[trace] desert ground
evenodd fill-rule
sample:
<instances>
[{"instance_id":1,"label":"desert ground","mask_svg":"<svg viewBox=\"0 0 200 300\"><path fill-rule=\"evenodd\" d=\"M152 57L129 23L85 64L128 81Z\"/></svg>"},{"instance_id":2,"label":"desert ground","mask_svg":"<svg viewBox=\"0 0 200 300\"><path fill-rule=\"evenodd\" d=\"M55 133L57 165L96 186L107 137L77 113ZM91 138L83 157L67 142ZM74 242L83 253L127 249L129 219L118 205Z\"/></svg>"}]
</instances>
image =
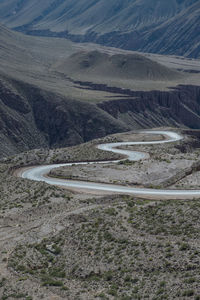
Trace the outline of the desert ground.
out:
<instances>
[{"instance_id":1,"label":"desert ground","mask_svg":"<svg viewBox=\"0 0 200 300\"><path fill-rule=\"evenodd\" d=\"M87 160L117 159L116 155L98 150L95 146L100 143L115 141L134 141L149 140L148 135L136 132L113 135L74 147L51 150L35 150L6 159L1 164L0 247L1 251L0 276L0 291L1 299L144 299L200 299L199 280L199 217L200 207L198 199L152 199L123 195L78 191L74 191L48 185L42 182L34 182L17 177L20 168L25 166L64 161L77 161L77 158ZM116 182L126 185L132 185L175 188L199 188L199 170L193 166L198 165L199 151L198 131L179 130L186 139L172 144L152 146L138 146L133 148L148 153L145 160L133 163L126 160L119 164L75 166L65 169L58 169L52 172L51 176L86 179L93 181Z\"/></svg>"}]
</instances>

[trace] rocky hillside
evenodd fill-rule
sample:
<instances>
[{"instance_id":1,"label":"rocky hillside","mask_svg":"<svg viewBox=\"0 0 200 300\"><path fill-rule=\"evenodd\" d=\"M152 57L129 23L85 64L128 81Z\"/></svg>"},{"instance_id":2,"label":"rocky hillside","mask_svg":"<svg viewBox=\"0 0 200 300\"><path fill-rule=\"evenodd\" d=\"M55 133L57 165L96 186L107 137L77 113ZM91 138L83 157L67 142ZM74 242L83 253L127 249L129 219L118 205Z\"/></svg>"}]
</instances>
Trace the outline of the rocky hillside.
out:
<instances>
[{"instance_id":1,"label":"rocky hillside","mask_svg":"<svg viewBox=\"0 0 200 300\"><path fill-rule=\"evenodd\" d=\"M70 38L74 41L80 41L84 42L89 41L96 42L101 44L146 52L183 55L198 58L200 55L200 36L199 32L200 16L200 0L171 0L167 1L153 0L108 0L79 0L75 1L71 0L50 0L46 1L30 0L2 0L0 3L0 21L8 26L17 30L36 35L57 36Z\"/></svg>"},{"instance_id":2,"label":"rocky hillside","mask_svg":"<svg viewBox=\"0 0 200 300\"><path fill-rule=\"evenodd\" d=\"M98 106L119 120L123 120L126 124L135 128L149 128L163 126L167 126L182 127L186 126L192 128L200 128L200 87L194 86L180 86L173 90L175 91L167 92L156 91L148 92L140 92L122 91L130 95L130 99L112 101L108 101L98 104Z\"/></svg>"},{"instance_id":3,"label":"rocky hillside","mask_svg":"<svg viewBox=\"0 0 200 300\"><path fill-rule=\"evenodd\" d=\"M92 104L82 102L65 98L40 89L21 82L8 82L4 80L0 80L0 135L1 139L0 152L0 157L9 155L23 151L36 148L43 148L67 146L81 143L95 138L102 137L108 134L121 131L128 130L128 126L117 120L100 108Z\"/></svg>"},{"instance_id":4,"label":"rocky hillside","mask_svg":"<svg viewBox=\"0 0 200 300\"><path fill-rule=\"evenodd\" d=\"M20 82L8 82L1 79L0 92L0 134L1 138L0 157L27 150L37 148L61 147L78 144L96 138L102 137L108 134L133 129L157 127L158 126L186 126L192 128L200 128L200 88L193 86L181 86L172 92L132 92L129 90L105 87L105 85L91 85L87 88L94 89L104 89L105 91L120 94L124 96L124 100L110 100L96 104L68 99Z\"/></svg>"},{"instance_id":5,"label":"rocky hillside","mask_svg":"<svg viewBox=\"0 0 200 300\"><path fill-rule=\"evenodd\" d=\"M184 82L190 75L184 76L180 73L138 54L110 54L98 51L77 51L80 45L61 39L33 37L14 32L0 26L0 137L1 141L0 150L0 157L14 154L23 151L36 148L63 147L81 143L110 134L137 128L147 128L164 125L175 126L185 126L193 128L200 128L199 87L185 85L175 88L177 77L181 77L179 82ZM160 87L162 82L170 79L167 84L174 86L174 90L158 91L152 91L153 87L152 82ZM151 80L151 90L145 92L134 90L133 84L139 81L143 89ZM119 87L128 81L131 88ZM115 78L112 83L109 78Z\"/></svg>"}]
</instances>

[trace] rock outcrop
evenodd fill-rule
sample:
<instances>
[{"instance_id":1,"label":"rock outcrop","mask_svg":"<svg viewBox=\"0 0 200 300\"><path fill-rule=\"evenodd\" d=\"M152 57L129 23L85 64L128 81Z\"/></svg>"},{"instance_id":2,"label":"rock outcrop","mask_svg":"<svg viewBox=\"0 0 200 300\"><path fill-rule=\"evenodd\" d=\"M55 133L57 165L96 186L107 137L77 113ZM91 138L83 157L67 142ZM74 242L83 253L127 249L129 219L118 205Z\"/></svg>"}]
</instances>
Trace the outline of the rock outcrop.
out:
<instances>
[{"instance_id":1,"label":"rock outcrop","mask_svg":"<svg viewBox=\"0 0 200 300\"><path fill-rule=\"evenodd\" d=\"M163 126L185 126L191 128L200 128L200 87L196 86L179 86L179 87L169 92L156 91L148 92L135 92L127 90L122 90L123 93L132 96L132 97L121 100L107 101L97 105L117 119L121 120L125 123L136 128L143 128Z\"/></svg>"},{"instance_id":2,"label":"rock outcrop","mask_svg":"<svg viewBox=\"0 0 200 300\"><path fill-rule=\"evenodd\" d=\"M200 87L194 86L181 86L169 92L154 91L150 92L139 92L89 83L81 83L86 88L105 91L125 95L124 99L116 100L110 100L95 104L68 99L40 89L22 82L16 81L9 82L1 80L0 85L0 135L1 139L0 154L1 157L36 148L63 147L77 144L118 132L127 131L131 129L148 128L163 126L173 126L193 128L200 128Z\"/></svg>"},{"instance_id":3,"label":"rock outcrop","mask_svg":"<svg viewBox=\"0 0 200 300\"><path fill-rule=\"evenodd\" d=\"M9 155L23 151L36 148L61 147L78 144L95 138L102 137L106 135L122 131L128 130L128 126L113 117L95 105L65 98L40 89L21 82L14 82L5 87L5 81L0 83L0 135L1 139L0 152L0 157Z\"/></svg>"}]
</instances>

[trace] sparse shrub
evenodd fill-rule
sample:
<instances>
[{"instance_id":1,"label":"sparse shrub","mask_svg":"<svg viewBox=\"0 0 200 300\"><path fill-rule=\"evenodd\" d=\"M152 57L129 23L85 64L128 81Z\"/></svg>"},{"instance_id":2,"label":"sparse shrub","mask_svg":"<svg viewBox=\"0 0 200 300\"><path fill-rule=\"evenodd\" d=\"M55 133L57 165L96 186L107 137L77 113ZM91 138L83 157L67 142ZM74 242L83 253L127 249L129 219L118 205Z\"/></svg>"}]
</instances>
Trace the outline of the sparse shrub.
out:
<instances>
[{"instance_id":1,"label":"sparse shrub","mask_svg":"<svg viewBox=\"0 0 200 300\"><path fill-rule=\"evenodd\" d=\"M186 297L192 297L194 295L194 291L192 290L187 290L183 292L183 296Z\"/></svg>"}]
</instances>

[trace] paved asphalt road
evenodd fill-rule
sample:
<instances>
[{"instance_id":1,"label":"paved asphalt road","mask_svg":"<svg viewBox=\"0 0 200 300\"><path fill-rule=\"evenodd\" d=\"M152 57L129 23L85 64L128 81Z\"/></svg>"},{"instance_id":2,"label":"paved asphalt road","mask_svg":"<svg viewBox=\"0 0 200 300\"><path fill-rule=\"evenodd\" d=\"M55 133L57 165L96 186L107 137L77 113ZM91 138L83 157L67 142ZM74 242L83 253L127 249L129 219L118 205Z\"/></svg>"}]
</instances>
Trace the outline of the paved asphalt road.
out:
<instances>
[{"instance_id":1,"label":"paved asphalt road","mask_svg":"<svg viewBox=\"0 0 200 300\"><path fill-rule=\"evenodd\" d=\"M95 190L99 192L113 192L126 194L139 195L153 196L174 197L195 197L200 196L200 190L178 190L156 189L152 189L133 187L119 185L109 184L95 183L83 181L66 180L54 178L51 178L46 176L52 169L64 166L71 166L73 163L65 163L63 164L58 164L39 166L30 168L26 170L21 173L21 177L31 180L38 181L43 181L49 184L54 185L66 187L70 188L75 189ZM97 147L105 151L110 151L121 154L125 155L129 160L136 161L143 159L146 155L142 152L117 149L115 148L126 145L147 145L160 144L174 142L181 140L182 136L174 132L168 131L144 131L145 133L163 135L167 138L164 140L157 141L139 142L123 142L104 144L98 145ZM88 162L79 162L75 165L81 165L88 164ZM111 163L109 162L102 162L101 160L100 164ZM91 164L98 162L90 162Z\"/></svg>"}]
</instances>

